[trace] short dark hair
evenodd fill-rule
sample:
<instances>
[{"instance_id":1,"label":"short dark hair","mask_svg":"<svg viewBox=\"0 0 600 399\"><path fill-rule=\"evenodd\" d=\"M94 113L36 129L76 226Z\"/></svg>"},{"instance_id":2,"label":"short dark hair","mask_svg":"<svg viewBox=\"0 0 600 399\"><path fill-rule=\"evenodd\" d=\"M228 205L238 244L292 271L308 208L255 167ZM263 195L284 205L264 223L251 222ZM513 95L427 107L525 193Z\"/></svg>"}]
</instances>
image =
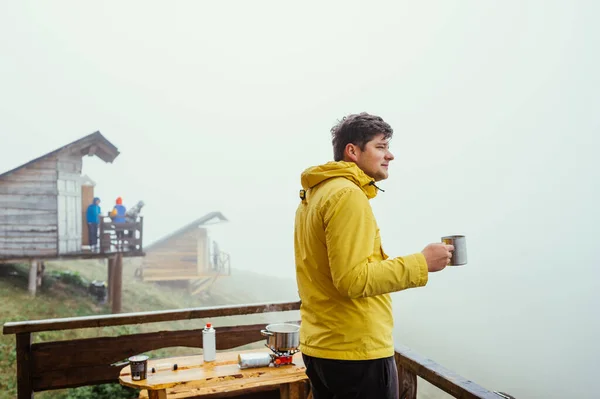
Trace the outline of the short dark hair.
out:
<instances>
[{"instance_id":1,"label":"short dark hair","mask_svg":"<svg viewBox=\"0 0 600 399\"><path fill-rule=\"evenodd\" d=\"M385 139L390 139L393 134L393 130L389 124L384 121L381 117L364 112L357 114L351 114L344 117L333 127L331 128L332 142L335 162L344 160L344 151L347 144L351 143L358 146L361 150L365 150L365 145L370 141L378 134L384 134Z\"/></svg>"}]
</instances>

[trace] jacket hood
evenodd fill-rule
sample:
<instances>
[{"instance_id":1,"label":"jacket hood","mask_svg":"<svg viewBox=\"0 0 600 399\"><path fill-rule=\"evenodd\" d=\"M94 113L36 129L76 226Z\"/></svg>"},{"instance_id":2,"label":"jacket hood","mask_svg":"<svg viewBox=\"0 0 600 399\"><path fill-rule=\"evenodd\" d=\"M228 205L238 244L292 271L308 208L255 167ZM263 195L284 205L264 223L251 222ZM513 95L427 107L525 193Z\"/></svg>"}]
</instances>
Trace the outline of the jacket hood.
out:
<instances>
[{"instance_id":1,"label":"jacket hood","mask_svg":"<svg viewBox=\"0 0 600 399\"><path fill-rule=\"evenodd\" d=\"M366 195L370 199L375 197L379 189L375 184L375 180L362 171L354 162L337 161L337 162L332 161L325 164L308 168L301 175L301 184L304 190L308 190L325 181L334 178L343 177L351 181L361 188Z\"/></svg>"}]
</instances>

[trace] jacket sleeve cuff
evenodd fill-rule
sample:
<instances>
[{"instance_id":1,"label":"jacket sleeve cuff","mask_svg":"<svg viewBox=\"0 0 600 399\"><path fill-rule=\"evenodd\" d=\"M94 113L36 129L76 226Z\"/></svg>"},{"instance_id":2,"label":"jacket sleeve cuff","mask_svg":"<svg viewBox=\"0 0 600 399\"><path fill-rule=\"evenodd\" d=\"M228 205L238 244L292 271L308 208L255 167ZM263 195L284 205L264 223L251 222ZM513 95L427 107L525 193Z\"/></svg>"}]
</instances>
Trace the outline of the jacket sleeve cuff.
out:
<instances>
[{"instance_id":1,"label":"jacket sleeve cuff","mask_svg":"<svg viewBox=\"0 0 600 399\"><path fill-rule=\"evenodd\" d=\"M428 281L428 268L426 260L423 254L419 252L412 255L411 256L414 260L418 268L418 279L417 286L425 286Z\"/></svg>"}]
</instances>

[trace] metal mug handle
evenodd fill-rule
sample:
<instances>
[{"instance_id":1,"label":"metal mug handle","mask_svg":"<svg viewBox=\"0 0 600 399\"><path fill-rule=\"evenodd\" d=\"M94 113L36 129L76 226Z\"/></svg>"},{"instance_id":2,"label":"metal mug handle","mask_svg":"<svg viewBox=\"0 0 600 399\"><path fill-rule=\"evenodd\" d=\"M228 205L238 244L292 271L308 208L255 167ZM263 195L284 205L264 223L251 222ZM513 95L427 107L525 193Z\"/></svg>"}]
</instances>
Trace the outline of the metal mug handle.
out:
<instances>
[{"instance_id":1,"label":"metal mug handle","mask_svg":"<svg viewBox=\"0 0 600 399\"><path fill-rule=\"evenodd\" d=\"M261 334L264 336L273 336L274 334L272 332L265 330L261 330Z\"/></svg>"}]
</instances>

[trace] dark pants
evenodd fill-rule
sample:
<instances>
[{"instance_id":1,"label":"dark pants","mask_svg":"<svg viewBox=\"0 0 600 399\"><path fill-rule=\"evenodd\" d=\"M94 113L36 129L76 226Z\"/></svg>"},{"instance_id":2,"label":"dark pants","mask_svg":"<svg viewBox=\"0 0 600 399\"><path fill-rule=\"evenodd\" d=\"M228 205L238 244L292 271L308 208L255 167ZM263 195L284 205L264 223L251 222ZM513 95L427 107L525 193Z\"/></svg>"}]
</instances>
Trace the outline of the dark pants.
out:
<instances>
[{"instance_id":1,"label":"dark pants","mask_svg":"<svg viewBox=\"0 0 600 399\"><path fill-rule=\"evenodd\" d=\"M302 354L314 399L398 399L399 395L398 380L398 375L394 356L380 359L353 361L316 358Z\"/></svg>"},{"instance_id":2,"label":"dark pants","mask_svg":"<svg viewBox=\"0 0 600 399\"><path fill-rule=\"evenodd\" d=\"M98 235L98 224L96 223L88 223L89 243L90 246L95 246L97 245Z\"/></svg>"}]
</instances>

